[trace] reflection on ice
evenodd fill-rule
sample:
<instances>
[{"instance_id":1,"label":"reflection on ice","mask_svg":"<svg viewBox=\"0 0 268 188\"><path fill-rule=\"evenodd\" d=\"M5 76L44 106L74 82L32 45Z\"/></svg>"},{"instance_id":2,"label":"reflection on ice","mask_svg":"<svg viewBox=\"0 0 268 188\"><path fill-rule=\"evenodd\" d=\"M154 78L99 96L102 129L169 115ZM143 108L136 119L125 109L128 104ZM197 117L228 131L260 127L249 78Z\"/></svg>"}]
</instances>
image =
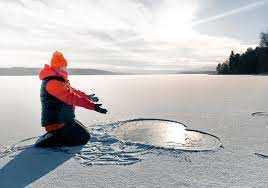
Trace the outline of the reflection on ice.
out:
<instances>
[{"instance_id":1,"label":"reflection on ice","mask_svg":"<svg viewBox=\"0 0 268 188\"><path fill-rule=\"evenodd\" d=\"M113 134L121 140L133 142L138 143L142 143L151 144L157 146L169 143L185 143L185 128L184 126L174 122L163 121L159 120L138 120L136 121L124 122L114 130Z\"/></svg>"}]
</instances>

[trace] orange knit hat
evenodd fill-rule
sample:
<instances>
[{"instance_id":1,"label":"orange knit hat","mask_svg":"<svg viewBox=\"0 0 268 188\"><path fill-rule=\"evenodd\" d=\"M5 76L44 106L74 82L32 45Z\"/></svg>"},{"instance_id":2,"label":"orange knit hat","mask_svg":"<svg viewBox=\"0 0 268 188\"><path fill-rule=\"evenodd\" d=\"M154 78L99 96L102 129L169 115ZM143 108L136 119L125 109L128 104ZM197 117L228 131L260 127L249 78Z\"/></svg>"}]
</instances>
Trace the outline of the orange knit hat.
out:
<instances>
[{"instance_id":1,"label":"orange knit hat","mask_svg":"<svg viewBox=\"0 0 268 188\"><path fill-rule=\"evenodd\" d=\"M56 68L67 67L67 60L66 60L61 52L55 51L53 54L51 61L51 67Z\"/></svg>"}]
</instances>

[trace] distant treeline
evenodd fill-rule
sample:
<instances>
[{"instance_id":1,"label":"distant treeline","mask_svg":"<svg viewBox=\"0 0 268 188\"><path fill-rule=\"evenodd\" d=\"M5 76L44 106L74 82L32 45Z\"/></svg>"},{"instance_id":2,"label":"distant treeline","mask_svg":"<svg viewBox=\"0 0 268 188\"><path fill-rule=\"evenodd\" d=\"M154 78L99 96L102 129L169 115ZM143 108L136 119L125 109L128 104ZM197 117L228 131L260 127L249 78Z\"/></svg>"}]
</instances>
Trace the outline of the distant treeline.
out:
<instances>
[{"instance_id":1,"label":"distant treeline","mask_svg":"<svg viewBox=\"0 0 268 188\"><path fill-rule=\"evenodd\" d=\"M235 53L232 51L229 57L225 62L221 63L219 63L216 69L219 75L220 74L253 74L268 73L268 33L261 33L260 36L260 41L259 46L254 49L252 48L248 48L243 54Z\"/></svg>"}]
</instances>

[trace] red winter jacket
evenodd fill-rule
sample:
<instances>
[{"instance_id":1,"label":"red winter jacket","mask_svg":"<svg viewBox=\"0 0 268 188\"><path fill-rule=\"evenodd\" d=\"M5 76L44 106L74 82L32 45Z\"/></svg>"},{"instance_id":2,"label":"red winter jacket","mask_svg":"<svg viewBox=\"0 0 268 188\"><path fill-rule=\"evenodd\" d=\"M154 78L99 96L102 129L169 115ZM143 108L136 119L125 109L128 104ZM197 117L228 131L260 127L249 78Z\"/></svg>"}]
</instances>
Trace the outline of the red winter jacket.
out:
<instances>
[{"instance_id":1,"label":"red winter jacket","mask_svg":"<svg viewBox=\"0 0 268 188\"><path fill-rule=\"evenodd\" d=\"M95 104L89 100L89 99L85 93L74 88L70 86L67 73L59 72L50 66L46 64L42 70L40 71L39 76L40 80L43 80L48 77L54 76L58 77L62 77L67 82L63 82L56 80L51 80L47 83L46 88L47 92L65 103L69 105L84 107L84 108L94 110L95 108Z\"/></svg>"}]
</instances>

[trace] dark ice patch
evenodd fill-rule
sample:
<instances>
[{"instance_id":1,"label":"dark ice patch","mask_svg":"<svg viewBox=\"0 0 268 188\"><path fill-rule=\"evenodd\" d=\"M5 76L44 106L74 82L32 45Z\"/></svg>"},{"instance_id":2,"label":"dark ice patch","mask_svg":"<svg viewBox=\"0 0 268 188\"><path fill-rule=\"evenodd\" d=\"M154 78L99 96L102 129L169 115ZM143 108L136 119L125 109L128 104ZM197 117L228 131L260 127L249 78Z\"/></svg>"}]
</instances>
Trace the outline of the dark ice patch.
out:
<instances>
[{"instance_id":1,"label":"dark ice patch","mask_svg":"<svg viewBox=\"0 0 268 188\"><path fill-rule=\"evenodd\" d=\"M266 112L255 112L251 114L253 117L268 117L268 113Z\"/></svg>"},{"instance_id":2,"label":"dark ice patch","mask_svg":"<svg viewBox=\"0 0 268 188\"><path fill-rule=\"evenodd\" d=\"M257 156L263 158L267 158L268 160L268 155L263 154L259 153L253 153Z\"/></svg>"},{"instance_id":3,"label":"dark ice patch","mask_svg":"<svg viewBox=\"0 0 268 188\"><path fill-rule=\"evenodd\" d=\"M186 128L186 126L182 123L174 121L154 119L137 119L135 120L126 121L118 123L118 127L114 128L111 132L114 136L123 141L127 143L136 143L150 145L156 148L169 149L173 149L183 151L214 151L223 146L219 138L213 135L203 132Z\"/></svg>"}]
</instances>

